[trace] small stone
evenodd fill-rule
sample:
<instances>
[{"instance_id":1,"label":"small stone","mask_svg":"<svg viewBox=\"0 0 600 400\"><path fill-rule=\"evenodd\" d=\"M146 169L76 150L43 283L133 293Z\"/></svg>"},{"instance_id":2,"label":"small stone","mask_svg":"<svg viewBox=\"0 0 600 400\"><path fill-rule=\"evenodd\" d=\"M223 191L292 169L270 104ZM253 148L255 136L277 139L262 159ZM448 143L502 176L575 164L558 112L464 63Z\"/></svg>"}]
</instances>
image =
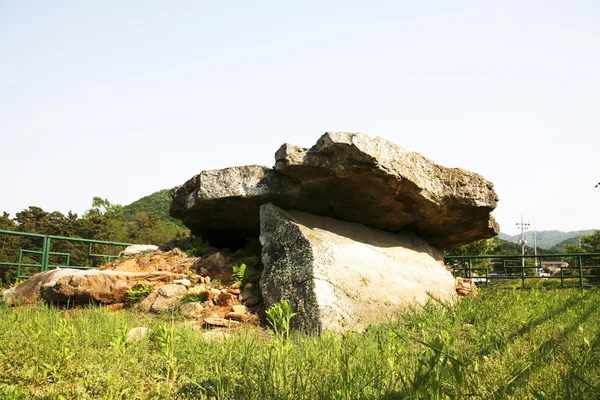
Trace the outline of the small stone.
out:
<instances>
[{"instance_id":1,"label":"small stone","mask_svg":"<svg viewBox=\"0 0 600 400\"><path fill-rule=\"evenodd\" d=\"M184 317L192 319L193 318L197 318L201 317L203 312L204 308L200 303L196 302L186 304L182 305L180 309L182 314Z\"/></svg>"},{"instance_id":2,"label":"small stone","mask_svg":"<svg viewBox=\"0 0 600 400\"><path fill-rule=\"evenodd\" d=\"M191 295L198 295L200 294L208 291L208 288L203 284L195 286L189 288L187 293Z\"/></svg>"},{"instance_id":3,"label":"small stone","mask_svg":"<svg viewBox=\"0 0 600 400\"><path fill-rule=\"evenodd\" d=\"M240 284L238 283L232 283L234 284L230 285L230 289L238 289L240 288Z\"/></svg>"},{"instance_id":4,"label":"small stone","mask_svg":"<svg viewBox=\"0 0 600 400\"><path fill-rule=\"evenodd\" d=\"M229 306L232 304L233 298L232 294L229 293L225 290L223 290L217 297L215 301L216 304L220 306Z\"/></svg>"},{"instance_id":5,"label":"small stone","mask_svg":"<svg viewBox=\"0 0 600 400\"><path fill-rule=\"evenodd\" d=\"M191 286L191 281L188 279L180 279L172 281L175 284L179 284L184 286L187 288Z\"/></svg>"},{"instance_id":6,"label":"small stone","mask_svg":"<svg viewBox=\"0 0 600 400\"><path fill-rule=\"evenodd\" d=\"M218 326L227 327L236 326L240 324L240 322L227 319L223 318L213 317L208 317L203 320L205 324L214 326Z\"/></svg>"},{"instance_id":7,"label":"small stone","mask_svg":"<svg viewBox=\"0 0 600 400\"><path fill-rule=\"evenodd\" d=\"M232 312L242 314L247 314L247 310L245 306L243 305L232 305Z\"/></svg>"},{"instance_id":8,"label":"small stone","mask_svg":"<svg viewBox=\"0 0 600 400\"><path fill-rule=\"evenodd\" d=\"M230 338L232 336L228 333L220 330L212 330L210 331L204 331L202 334L203 339L210 341L217 340L225 340Z\"/></svg>"},{"instance_id":9,"label":"small stone","mask_svg":"<svg viewBox=\"0 0 600 400\"><path fill-rule=\"evenodd\" d=\"M211 284L211 280L210 276L205 276L204 279L204 283L209 285Z\"/></svg>"},{"instance_id":10,"label":"small stone","mask_svg":"<svg viewBox=\"0 0 600 400\"><path fill-rule=\"evenodd\" d=\"M259 305L262 301L261 295L257 293L254 292L249 296L245 302L245 305L248 307L253 307Z\"/></svg>"},{"instance_id":11,"label":"small stone","mask_svg":"<svg viewBox=\"0 0 600 400\"><path fill-rule=\"evenodd\" d=\"M228 312L225 316L226 319L230 319L242 322L244 322L249 318L248 314L232 312Z\"/></svg>"},{"instance_id":12,"label":"small stone","mask_svg":"<svg viewBox=\"0 0 600 400\"><path fill-rule=\"evenodd\" d=\"M126 343L133 343L138 341L141 340L148 335L148 328L146 327L135 327L131 329L130 329L126 337Z\"/></svg>"},{"instance_id":13,"label":"small stone","mask_svg":"<svg viewBox=\"0 0 600 400\"><path fill-rule=\"evenodd\" d=\"M241 291L239 288L230 288L226 291L231 294L238 295L242 292Z\"/></svg>"}]
</instances>

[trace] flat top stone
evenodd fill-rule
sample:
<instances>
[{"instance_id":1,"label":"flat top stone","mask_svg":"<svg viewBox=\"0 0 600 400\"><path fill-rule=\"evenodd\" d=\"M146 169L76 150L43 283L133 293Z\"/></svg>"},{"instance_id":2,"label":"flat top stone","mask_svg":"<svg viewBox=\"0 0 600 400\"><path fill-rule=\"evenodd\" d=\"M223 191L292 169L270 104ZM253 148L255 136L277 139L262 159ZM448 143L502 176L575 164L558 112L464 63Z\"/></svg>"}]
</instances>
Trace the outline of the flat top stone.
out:
<instances>
[{"instance_id":1,"label":"flat top stone","mask_svg":"<svg viewBox=\"0 0 600 400\"><path fill-rule=\"evenodd\" d=\"M372 227L391 232L405 230L415 232L435 247L446 248L466 244L479 239L495 236L500 228L490 213L496 207L498 199L491 183L478 174L458 168L447 168L439 165L417 153L408 151L382 138L357 133L329 132L323 135L312 148L307 149L285 143L275 154L276 163L273 169L261 166L232 167L220 170L204 171L172 191L171 215L182 220L192 231L215 245L228 245L237 239L242 246L246 237L256 237L259 233L259 208L261 204L271 203L285 210L298 210L351 222L359 222Z\"/></svg>"}]
</instances>

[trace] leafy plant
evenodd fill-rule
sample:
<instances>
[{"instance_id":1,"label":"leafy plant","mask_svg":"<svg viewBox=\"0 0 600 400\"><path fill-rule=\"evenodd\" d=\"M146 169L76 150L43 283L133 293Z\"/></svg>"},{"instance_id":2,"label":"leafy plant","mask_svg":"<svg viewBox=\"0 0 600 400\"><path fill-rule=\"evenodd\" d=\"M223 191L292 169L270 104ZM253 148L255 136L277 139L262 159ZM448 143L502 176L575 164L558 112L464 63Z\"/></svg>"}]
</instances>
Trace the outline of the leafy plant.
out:
<instances>
[{"instance_id":1,"label":"leafy plant","mask_svg":"<svg viewBox=\"0 0 600 400\"><path fill-rule=\"evenodd\" d=\"M232 279L233 283L239 284L241 288L245 283L247 279L247 268L246 264L242 264L238 266L233 266L233 272Z\"/></svg>"},{"instance_id":2,"label":"leafy plant","mask_svg":"<svg viewBox=\"0 0 600 400\"><path fill-rule=\"evenodd\" d=\"M209 244L208 242L203 241L198 237L190 233L189 235L181 239L174 241L173 244L188 255L194 257L206 257L208 252Z\"/></svg>"},{"instance_id":3,"label":"leafy plant","mask_svg":"<svg viewBox=\"0 0 600 400\"><path fill-rule=\"evenodd\" d=\"M280 338L287 338L289 335L291 318L297 314L291 311L292 309L290 304L287 300L283 299L278 302L272 305L266 312L267 316L267 320L274 330L276 335Z\"/></svg>"},{"instance_id":4,"label":"leafy plant","mask_svg":"<svg viewBox=\"0 0 600 400\"><path fill-rule=\"evenodd\" d=\"M208 300L208 292L203 292L196 294L188 293L184 294L180 301L181 304L185 304L195 302L200 302L200 303L204 302Z\"/></svg>"},{"instance_id":5,"label":"leafy plant","mask_svg":"<svg viewBox=\"0 0 600 400\"><path fill-rule=\"evenodd\" d=\"M146 284L138 282L137 284L133 286L131 290L126 291L126 295L130 303L135 303L139 302L147 297L150 293L150 288Z\"/></svg>"}]
</instances>

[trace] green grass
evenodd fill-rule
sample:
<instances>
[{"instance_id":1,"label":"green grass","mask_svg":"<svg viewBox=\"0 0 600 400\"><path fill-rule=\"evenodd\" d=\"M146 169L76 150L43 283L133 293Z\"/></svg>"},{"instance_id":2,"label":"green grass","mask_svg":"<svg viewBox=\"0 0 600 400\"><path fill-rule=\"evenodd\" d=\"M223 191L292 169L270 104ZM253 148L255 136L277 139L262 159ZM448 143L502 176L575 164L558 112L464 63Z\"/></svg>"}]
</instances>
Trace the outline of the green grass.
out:
<instances>
[{"instance_id":1,"label":"green grass","mask_svg":"<svg viewBox=\"0 0 600 400\"><path fill-rule=\"evenodd\" d=\"M400 321L387 323L360 334L329 335L319 338L294 334L288 339L253 331L238 331L227 341L207 342L195 331L167 320L127 311L111 312L101 308L68 311L40 306L25 308L0 308L0 399L40 398L47 399L185 399L207 398L228 399L419 399L452 398L497 399L592 399L600 397L600 291L556 290L482 290L477 298L465 298L453 307L430 306L409 313ZM150 326L152 334L137 343L126 344L125 333L134 326Z\"/></svg>"}]
</instances>

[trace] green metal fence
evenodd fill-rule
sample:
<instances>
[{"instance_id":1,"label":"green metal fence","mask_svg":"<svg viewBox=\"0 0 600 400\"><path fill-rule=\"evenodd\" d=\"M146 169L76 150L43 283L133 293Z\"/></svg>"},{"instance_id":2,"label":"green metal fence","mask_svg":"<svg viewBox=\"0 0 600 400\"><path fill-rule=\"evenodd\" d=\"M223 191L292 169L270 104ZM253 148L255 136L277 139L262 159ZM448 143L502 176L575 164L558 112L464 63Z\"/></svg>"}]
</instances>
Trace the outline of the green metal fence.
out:
<instances>
[{"instance_id":1,"label":"green metal fence","mask_svg":"<svg viewBox=\"0 0 600 400\"><path fill-rule=\"evenodd\" d=\"M89 269L95 267L94 262L90 262L85 265L71 265L72 255L70 252L51 251L52 244L61 241L80 243L87 247L87 254L83 255L89 260L97 259L106 262L118 257L119 250L124 247L130 246L132 244L126 243L105 241L80 238L75 238L60 236L29 233L13 231L0 230L0 237L3 235L23 237L28 238L41 239L41 249L20 248L18 254L18 259L13 262L9 261L0 260L0 266L5 266L16 268L16 274L17 278L22 279L31 277L24 272L42 272L58 268ZM63 262L51 263L51 257ZM39 258L39 262L30 260L35 257ZM100 247L101 251L96 250Z\"/></svg>"},{"instance_id":2,"label":"green metal fence","mask_svg":"<svg viewBox=\"0 0 600 400\"><path fill-rule=\"evenodd\" d=\"M596 287L600 287L600 253L567 253L565 254L511 255L487 255L445 256L445 264L453 270L453 275L473 279L479 286L514 287L506 282L520 280L520 288L539 286L567 288L574 287L582 289ZM553 263L554 267L550 267Z\"/></svg>"}]
</instances>

